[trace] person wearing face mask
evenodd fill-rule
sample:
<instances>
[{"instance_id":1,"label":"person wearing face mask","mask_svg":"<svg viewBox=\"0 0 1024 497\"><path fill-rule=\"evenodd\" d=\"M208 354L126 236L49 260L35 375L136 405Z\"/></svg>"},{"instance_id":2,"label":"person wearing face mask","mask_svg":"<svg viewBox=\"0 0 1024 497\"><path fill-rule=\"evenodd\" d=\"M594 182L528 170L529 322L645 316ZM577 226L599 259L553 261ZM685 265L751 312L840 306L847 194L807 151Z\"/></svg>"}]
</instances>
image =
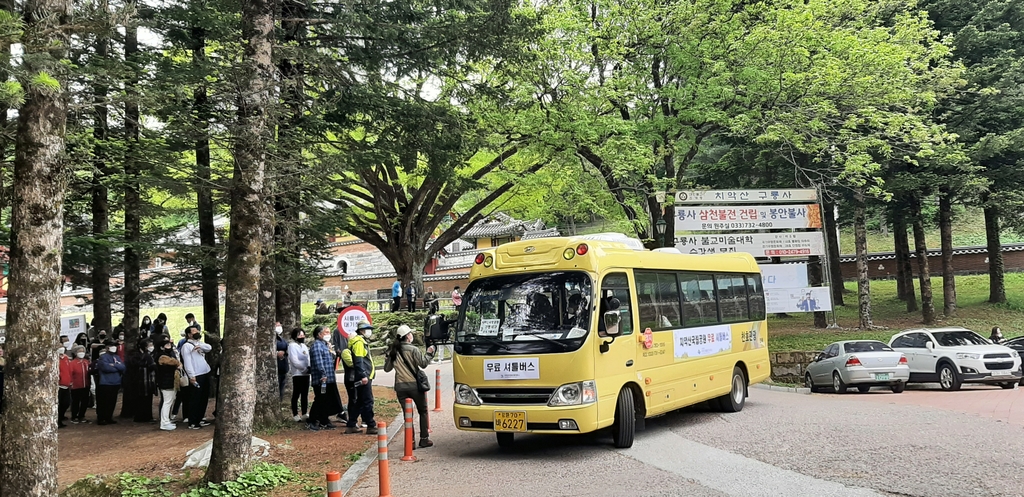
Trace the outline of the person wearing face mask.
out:
<instances>
[{"instance_id":1,"label":"person wearing face mask","mask_svg":"<svg viewBox=\"0 0 1024 497\"><path fill-rule=\"evenodd\" d=\"M367 427L365 434L378 434L374 417L372 384L375 374L374 368L369 350L368 343L373 333L373 327L367 321L361 321L357 327L357 334L349 340L348 348L353 366L359 417ZM362 432L356 422L358 412L354 410L349 413L346 434L356 434Z\"/></svg>"},{"instance_id":2,"label":"person wearing face mask","mask_svg":"<svg viewBox=\"0 0 1024 497\"><path fill-rule=\"evenodd\" d=\"M311 384L313 382L314 400L309 412L308 423L307 427L311 430L334 429L335 425L330 422L329 417L333 414L341 411L341 403L336 381L333 358L330 352L330 331L318 325L314 330L314 335L317 339L310 349Z\"/></svg>"},{"instance_id":3,"label":"person wearing face mask","mask_svg":"<svg viewBox=\"0 0 1024 497\"><path fill-rule=\"evenodd\" d=\"M84 423L88 423L84 416L88 407L90 394L91 381L91 377L89 373L90 366L90 362L86 356L86 350L84 346L80 345L76 345L71 349L74 356L70 363L71 384L70 388L71 406L71 423L75 424Z\"/></svg>"},{"instance_id":4,"label":"person wearing face mask","mask_svg":"<svg viewBox=\"0 0 1024 497\"><path fill-rule=\"evenodd\" d=\"M193 326L188 329L188 341L181 347L181 356L191 389L186 410L190 429L199 429L210 424L204 418L208 406L209 394L209 374L211 370L205 358L205 354L213 349L210 345L201 341L202 335L197 327Z\"/></svg>"},{"instance_id":5,"label":"person wearing face mask","mask_svg":"<svg viewBox=\"0 0 1024 497\"><path fill-rule=\"evenodd\" d=\"M98 330L94 338L90 344L92 362L96 362L101 354L106 350L107 332L104 330Z\"/></svg>"},{"instance_id":6,"label":"person wearing face mask","mask_svg":"<svg viewBox=\"0 0 1024 497\"><path fill-rule=\"evenodd\" d=\"M139 329L139 334L140 338L148 338L152 333L152 326L153 328L151 318L147 315L142 318L141 323Z\"/></svg>"},{"instance_id":7,"label":"person wearing face mask","mask_svg":"<svg viewBox=\"0 0 1024 497\"><path fill-rule=\"evenodd\" d=\"M154 320L152 325L151 334L158 334L169 335L169 329L166 324L167 324L167 317L164 313L160 313Z\"/></svg>"},{"instance_id":8,"label":"person wearing face mask","mask_svg":"<svg viewBox=\"0 0 1024 497\"><path fill-rule=\"evenodd\" d=\"M279 401L283 401L285 387L287 375L289 369L288 360L288 344L283 335L283 328L280 322L275 322L275 337L276 345L275 345L277 361L277 370L279 386Z\"/></svg>"},{"instance_id":9,"label":"person wearing face mask","mask_svg":"<svg viewBox=\"0 0 1024 497\"><path fill-rule=\"evenodd\" d=\"M131 372L130 378L125 385L124 396L131 397L133 418L134 422L153 422L153 397L157 391L154 379L156 364L151 353L156 349L150 339L140 339L126 362L126 369Z\"/></svg>"},{"instance_id":10,"label":"person wearing face mask","mask_svg":"<svg viewBox=\"0 0 1024 497\"><path fill-rule=\"evenodd\" d=\"M97 369L99 373L99 379L97 387L97 425L117 424L112 418L117 400L118 392L121 388L122 378L126 370L126 366L117 355L117 343L111 340L104 343L107 352L100 355L97 361Z\"/></svg>"},{"instance_id":11,"label":"person wearing face mask","mask_svg":"<svg viewBox=\"0 0 1024 497\"><path fill-rule=\"evenodd\" d=\"M58 354L59 381L58 396L58 427L62 428L67 426L64 422L66 418L66 414L71 405L71 395L70 391L72 382L71 375L71 361L66 352L66 346L62 344L67 342L67 337L61 336L62 345L57 348Z\"/></svg>"},{"instance_id":12,"label":"person wearing face mask","mask_svg":"<svg viewBox=\"0 0 1024 497\"><path fill-rule=\"evenodd\" d=\"M291 400L291 407L294 421L298 422L307 418L308 406L308 394L310 387L310 365L309 348L305 343L305 334L299 327L291 331L291 342L288 346L289 373L292 378L293 390ZM299 403L301 399L301 418L299 412Z\"/></svg>"},{"instance_id":13,"label":"person wearing face mask","mask_svg":"<svg viewBox=\"0 0 1024 497\"><path fill-rule=\"evenodd\" d=\"M119 331L115 328L115 335L117 338L117 353L120 359L124 362L126 362L126 347L124 342L125 338L125 335L123 331Z\"/></svg>"},{"instance_id":14,"label":"person wearing face mask","mask_svg":"<svg viewBox=\"0 0 1024 497\"><path fill-rule=\"evenodd\" d=\"M161 396L160 413L160 429L167 431L175 430L176 426L170 417L171 409L175 402L179 386L177 373L181 364L177 357L177 352L172 341L168 338L161 336L157 352L155 380Z\"/></svg>"}]
</instances>

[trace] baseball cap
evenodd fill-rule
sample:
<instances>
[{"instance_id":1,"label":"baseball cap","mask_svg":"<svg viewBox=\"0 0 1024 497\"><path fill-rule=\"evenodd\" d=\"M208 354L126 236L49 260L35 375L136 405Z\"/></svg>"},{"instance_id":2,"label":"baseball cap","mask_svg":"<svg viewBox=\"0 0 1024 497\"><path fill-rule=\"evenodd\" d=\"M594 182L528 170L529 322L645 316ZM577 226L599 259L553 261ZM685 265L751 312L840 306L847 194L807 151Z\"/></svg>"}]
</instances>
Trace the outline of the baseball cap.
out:
<instances>
[{"instance_id":1,"label":"baseball cap","mask_svg":"<svg viewBox=\"0 0 1024 497\"><path fill-rule=\"evenodd\" d=\"M364 319L359 322L357 326L357 330L369 329L373 329L374 327L368 321Z\"/></svg>"},{"instance_id":2,"label":"baseball cap","mask_svg":"<svg viewBox=\"0 0 1024 497\"><path fill-rule=\"evenodd\" d=\"M402 325L398 327L397 331L397 335L399 338L403 338L409 334L412 333L412 329L408 326L406 325Z\"/></svg>"}]
</instances>

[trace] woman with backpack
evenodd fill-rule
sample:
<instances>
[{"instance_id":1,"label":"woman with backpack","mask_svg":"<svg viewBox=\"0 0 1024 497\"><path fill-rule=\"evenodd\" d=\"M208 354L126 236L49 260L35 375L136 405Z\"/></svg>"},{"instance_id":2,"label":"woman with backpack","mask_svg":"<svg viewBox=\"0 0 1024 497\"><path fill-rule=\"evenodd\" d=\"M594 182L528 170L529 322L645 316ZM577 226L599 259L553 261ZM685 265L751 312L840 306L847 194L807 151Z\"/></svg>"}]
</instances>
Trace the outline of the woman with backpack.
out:
<instances>
[{"instance_id":1,"label":"woman with backpack","mask_svg":"<svg viewBox=\"0 0 1024 497\"><path fill-rule=\"evenodd\" d=\"M400 325L397 331L397 338L389 347L384 367L385 372L395 371L395 383L394 388L400 404L404 409L406 399L412 399L419 415L420 435L419 447L424 448L433 446L433 442L429 438L429 421L427 411L426 391L424 387L429 389L429 382L421 387L422 380L418 378L422 371L430 362L433 357L434 347L428 347L426 356L413 343L414 336L410 327L406 325Z\"/></svg>"}]
</instances>

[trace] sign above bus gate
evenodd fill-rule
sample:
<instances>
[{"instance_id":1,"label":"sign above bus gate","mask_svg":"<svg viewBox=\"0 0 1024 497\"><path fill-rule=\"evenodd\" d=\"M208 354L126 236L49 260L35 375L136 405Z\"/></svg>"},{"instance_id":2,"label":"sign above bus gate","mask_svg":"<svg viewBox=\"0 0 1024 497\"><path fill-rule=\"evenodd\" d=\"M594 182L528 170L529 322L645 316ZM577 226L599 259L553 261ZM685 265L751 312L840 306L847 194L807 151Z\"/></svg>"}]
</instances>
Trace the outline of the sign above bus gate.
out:
<instances>
[{"instance_id":1,"label":"sign above bus gate","mask_svg":"<svg viewBox=\"0 0 1024 497\"><path fill-rule=\"evenodd\" d=\"M717 203L750 203L781 202L818 202L817 190L811 189L765 189L763 190L687 190L675 192L675 200L677 205Z\"/></svg>"},{"instance_id":2,"label":"sign above bus gate","mask_svg":"<svg viewBox=\"0 0 1024 497\"><path fill-rule=\"evenodd\" d=\"M826 255L823 236L822 232L800 232L798 233L739 234L688 235L676 234L676 248L685 254L703 255L721 253L748 253L756 257L772 257Z\"/></svg>"},{"instance_id":3,"label":"sign above bus gate","mask_svg":"<svg viewBox=\"0 0 1024 497\"><path fill-rule=\"evenodd\" d=\"M680 207L676 209L675 227L677 231L753 230L778 229L821 229L820 205L814 204L798 204L789 206L709 207Z\"/></svg>"}]
</instances>

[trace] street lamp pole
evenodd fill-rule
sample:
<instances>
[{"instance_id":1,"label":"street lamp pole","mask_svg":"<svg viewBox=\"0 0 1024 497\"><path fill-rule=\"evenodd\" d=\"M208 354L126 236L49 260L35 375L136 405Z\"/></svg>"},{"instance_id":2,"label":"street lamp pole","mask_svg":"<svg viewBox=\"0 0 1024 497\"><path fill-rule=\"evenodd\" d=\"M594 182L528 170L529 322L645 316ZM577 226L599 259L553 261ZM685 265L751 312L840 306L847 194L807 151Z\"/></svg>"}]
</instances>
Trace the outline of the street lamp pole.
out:
<instances>
[{"instance_id":1,"label":"street lamp pole","mask_svg":"<svg viewBox=\"0 0 1024 497\"><path fill-rule=\"evenodd\" d=\"M666 228L667 224L664 218L660 218L656 223L656 229L658 236L658 243L659 247L665 247L665 236Z\"/></svg>"}]
</instances>

